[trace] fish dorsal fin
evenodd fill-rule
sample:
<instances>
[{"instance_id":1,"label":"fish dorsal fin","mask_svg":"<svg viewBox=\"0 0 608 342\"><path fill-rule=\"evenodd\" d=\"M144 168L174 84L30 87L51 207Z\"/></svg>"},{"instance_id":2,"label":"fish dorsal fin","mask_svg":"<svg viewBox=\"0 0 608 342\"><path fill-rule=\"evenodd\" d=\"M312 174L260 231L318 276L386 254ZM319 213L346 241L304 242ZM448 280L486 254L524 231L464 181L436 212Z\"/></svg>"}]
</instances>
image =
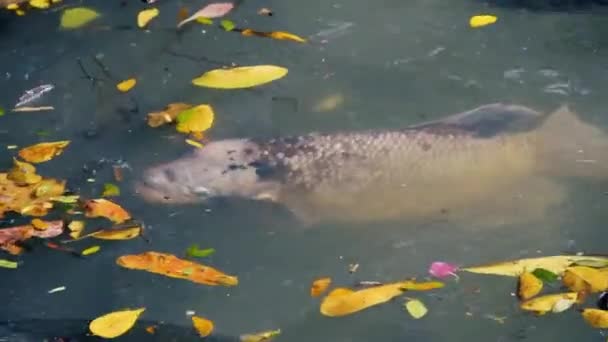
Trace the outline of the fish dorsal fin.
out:
<instances>
[{"instance_id":1,"label":"fish dorsal fin","mask_svg":"<svg viewBox=\"0 0 608 342\"><path fill-rule=\"evenodd\" d=\"M539 112L524 106L495 103L481 106L471 110L451 115L442 119L423 123L407 127L410 129L441 129L450 128L469 133L479 137L492 137L498 134L503 134L523 132L529 131L538 127L542 122L543 116Z\"/></svg>"}]
</instances>

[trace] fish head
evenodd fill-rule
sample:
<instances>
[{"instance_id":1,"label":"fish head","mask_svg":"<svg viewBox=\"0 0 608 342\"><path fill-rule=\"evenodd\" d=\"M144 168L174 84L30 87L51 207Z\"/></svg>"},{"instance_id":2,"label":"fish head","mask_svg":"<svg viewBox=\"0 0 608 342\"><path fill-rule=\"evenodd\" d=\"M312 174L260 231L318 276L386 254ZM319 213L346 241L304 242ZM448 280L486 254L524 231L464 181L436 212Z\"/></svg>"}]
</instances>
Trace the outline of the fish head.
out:
<instances>
[{"instance_id":1,"label":"fish head","mask_svg":"<svg viewBox=\"0 0 608 342\"><path fill-rule=\"evenodd\" d=\"M231 139L212 142L190 154L167 163L151 167L145 171L141 181L136 184L136 192L149 202L180 204L187 204L203 202L213 197L239 197L251 199L262 199L275 200L280 185L278 181L264 177L260 170L260 160L262 156L262 152L258 144L246 139Z\"/></svg>"}]
</instances>

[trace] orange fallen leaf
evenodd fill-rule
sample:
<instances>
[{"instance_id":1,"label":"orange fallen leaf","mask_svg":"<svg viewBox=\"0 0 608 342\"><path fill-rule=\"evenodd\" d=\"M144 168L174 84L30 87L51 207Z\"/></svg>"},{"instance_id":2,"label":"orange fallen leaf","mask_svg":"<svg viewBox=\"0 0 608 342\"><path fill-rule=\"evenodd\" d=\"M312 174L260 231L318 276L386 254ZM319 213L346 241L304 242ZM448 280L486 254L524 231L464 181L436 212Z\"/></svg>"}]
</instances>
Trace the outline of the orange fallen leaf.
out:
<instances>
[{"instance_id":1,"label":"orange fallen leaf","mask_svg":"<svg viewBox=\"0 0 608 342\"><path fill-rule=\"evenodd\" d=\"M289 40L302 43L306 43L306 39L300 37L294 34L288 32L280 31L273 31L268 34L269 37L274 39L281 40Z\"/></svg>"},{"instance_id":2,"label":"orange fallen leaf","mask_svg":"<svg viewBox=\"0 0 608 342\"><path fill-rule=\"evenodd\" d=\"M154 112L148 113L147 118L148 125L151 127L158 127L175 121L178 115L182 112L193 107L192 105L184 103L170 103L165 109L161 111Z\"/></svg>"},{"instance_id":3,"label":"orange fallen leaf","mask_svg":"<svg viewBox=\"0 0 608 342\"><path fill-rule=\"evenodd\" d=\"M192 316L192 322L194 327L200 336L200 337L204 338L208 336L213 332L214 326L213 322L209 320L202 317Z\"/></svg>"},{"instance_id":4,"label":"orange fallen leaf","mask_svg":"<svg viewBox=\"0 0 608 342\"><path fill-rule=\"evenodd\" d=\"M142 270L152 273L164 275L169 277L188 280L197 283L214 286L218 285L229 286L234 286L238 285L238 277L227 275L220 271L209 266L205 266L194 262L178 258L174 255L150 251L136 255L127 255L119 257L116 261L118 265L129 269Z\"/></svg>"},{"instance_id":5,"label":"orange fallen leaf","mask_svg":"<svg viewBox=\"0 0 608 342\"><path fill-rule=\"evenodd\" d=\"M22 184L9 179L9 175L5 173L0 173L0 219L6 212L14 212L29 216L45 216L53 206L53 198L62 195L65 191L65 182L53 179L43 179L33 184Z\"/></svg>"},{"instance_id":6,"label":"orange fallen leaf","mask_svg":"<svg viewBox=\"0 0 608 342\"><path fill-rule=\"evenodd\" d=\"M146 332L153 335L154 334L156 333L157 327L158 326L152 325L154 326L149 326L145 328Z\"/></svg>"},{"instance_id":7,"label":"orange fallen leaf","mask_svg":"<svg viewBox=\"0 0 608 342\"><path fill-rule=\"evenodd\" d=\"M116 223L122 223L127 220L131 218L130 214L120 206L117 204L105 199L93 199L85 202L85 217L104 217L109 219Z\"/></svg>"},{"instance_id":8,"label":"orange fallen leaf","mask_svg":"<svg viewBox=\"0 0 608 342\"><path fill-rule=\"evenodd\" d=\"M48 228L49 227L49 223L38 218L36 218L31 220L31 225L37 230L44 230Z\"/></svg>"},{"instance_id":9,"label":"orange fallen leaf","mask_svg":"<svg viewBox=\"0 0 608 342\"><path fill-rule=\"evenodd\" d=\"M54 142L49 142L41 143L34 145L21 149L18 153L19 157L30 163L40 163L48 161L62 154L64 150L70 143L70 141L58 141Z\"/></svg>"},{"instance_id":10,"label":"orange fallen leaf","mask_svg":"<svg viewBox=\"0 0 608 342\"><path fill-rule=\"evenodd\" d=\"M314 281L311 287L310 292L311 297L317 297L327 290L331 283L331 278L327 277L323 278L321 278Z\"/></svg>"},{"instance_id":11,"label":"orange fallen leaf","mask_svg":"<svg viewBox=\"0 0 608 342\"><path fill-rule=\"evenodd\" d=\"M41 181L42 177L36 173L36 169L33 165L26 162L22 162L14 158L13 159L13 167L8 171L7 178L12 181L17 185L28 185L35 184Z\"/></svg>"}]
</instances>

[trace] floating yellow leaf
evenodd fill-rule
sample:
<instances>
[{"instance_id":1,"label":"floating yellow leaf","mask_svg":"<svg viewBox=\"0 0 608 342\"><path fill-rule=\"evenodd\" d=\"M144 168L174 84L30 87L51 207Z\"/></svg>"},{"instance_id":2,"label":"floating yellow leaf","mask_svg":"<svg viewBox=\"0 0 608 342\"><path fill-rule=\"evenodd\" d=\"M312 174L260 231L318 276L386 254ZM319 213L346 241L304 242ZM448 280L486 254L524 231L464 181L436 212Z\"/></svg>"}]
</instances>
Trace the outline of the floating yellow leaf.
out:
<instances>
[{"instance_id":1,"label":"floating yellow leaf","mask_svg":"<svg viewBox=\"0 0 608 342\"><path fill-rule=\"evenodd\" d=\"M73 29L81 27L91 22L99 17L99 13L92 9L84 7L77 7L75 8L66 9L62 14L60 23L60 27L67 29Z\"/></svg>"},{"instance_id":2,"label":"floating yellow leaf","mask_svg":"<svg viewBox=\"0 0 608 342\"><path fill-rule=\"evenodd\" d=\"M335 289L328 294L322 301L320 310L323 315L334 317L348 315L388 301L395 297L400 295L405 291L409 289L418 290L427 290L443 286L443 284L438 282L422 283L417 284L411 281L405 281L372 287L357 291L341 288Z\"/></svg>"},{"instance_id":3,"label":"floating yellow leaf","mask_svg":"<svg viewBox=\"0 0 608 342\"><path fill-rule=\"evenodd\" d=\"M143 28L148 25L149 22L153 19L159 15L159 10L156 8L149 8L151 9L146 9L139 12L137 16L137 23L139 28Z\"/></svg>"},{"instance_id":4,"label":"floating yellow leaf","mask_svg":"<svg viewBox=\"0 0 608 342\"><path fill-rule=\"evenodd\" d=\"M186 139L185 142L188 144L197 148L203 148L203 145L199 142L190 139Z\"/></svg>"},{"instance_id":5,"label":"floating yellow leaf","mask_svg":"<svg viewBox=\"0 0 608 342\"><path fill-rule=\"evenodd\" d=\"M320 296L323 292L325 292L330 285L332 280L328 277L324 277L326 278L321 278L314 281L313 281L312 285L310 289L310 293L311 297L316 297Z\"/></svg>"},{"instance_id":6,"label":"floating yellow leaf","mask_svg":"<svg viewBox=\"0 0 608 342\"><path fill-rule=\"evenodd\" d=\"M23 159L28 162L33 163L39 163L48 161L57 156L61 155L64 149L69 145L70 141L58 141L54 142L49 142L41 143L24 148L19 151L18 155Z\"/></svg>"},{"instance_id":7,"label":"floating yellow leaf","mask_svg":"<svg viewBox=\"0 0 608 342\"><path fill-rule=\"evenodd\" d=\"M604 329L608 329L608 311L597 309L592 308L588 308L583 310L582 315L586 322L595 328Z\"/></svg>"},{"instance_id":8,"label":"floating yellow leaf","mask_svg":"<svg viewBox=\"0 0 608 342\"><path fill-rule=\"evenodd\" d=\"M564 311L565 303L569 304L566 309L576 302L578 298L578 294L575 292L571 292L569 293L565 293L541 296L521 303L520 307L524 310L533 311L539 314L544 314L551 311L555 312L559 312Z\"/></svg>"},{"instance_id":9,"label":"floating yellow leaf","mask_svg":"<svg viewBox=\"0 0 608 342\"><path fill-rule=\"evenodd\" d=\"M42 9L46 9L50 7L50 1L48 0L30 0L29 3L29 5L35 8Z\"/></svg>"},{"instance_id":10,"label":"floating yellow leaf","mask_svg":"<svg viewBox=\"0 0 608 342\"><path fill-rule=\"evenodd\" d=\"M44 216L53 205L51 198L61 195L65 190L65 182L52 179L43 179L38 175L29 173L23 174L24 169L19 170L14 168L10 174L0 173L0 189L1 193L0 200L0 218L7 212L17 212L23 215L38 216ZM25 171L31 172L36 169L30 164L24 163L20 163L22 168L26 164ZM25 180L25 182L19 183L20 180Z\"/></svg>"},{"instance_id":11,"label":"floating yellow leaf","mask_svg":"<svg viewBox=\"0 0 608 342\"><path fill-rule=\"evenodd\" d=\"M268 34L268 36L274 39L281 40L289 40L298 42L302 43L306 43L306 39L300 37L294 34L288 32L280 31L273 31Z\"/></svg>"},{"instance_id":12,"label":"floating yellow leaf","mask_svg":"<svg viewBox=\"0 0 608 342\"><path fill-rule=\"evenodd\" d=\"M315 112L325 112L334 110L344 102L344 97L341 93L337 93L328 96L324 98L319 102L313 106L312 110Z\"/></svg>"},{"instance_id":13,"label":"floating yellow leaf","mask_svg":"<svg viewBox=\"0 0 608 342\"><path fill-rule=\"evenodd\" d=\"M572 291L587 291L592 293L604 291L608 289L608 273L594 268L583 266L574 266L566 269L562 279L564 285Z\"/></svg>"},{"instance_id":14,"label":"floating yellow leaf","mask_svg":"<svg viewBox=\"0 0 608 342\"><path fill-rule=\"evenodd\" d=\"M42 181L42 177L36 173L36 168L32 165L28 163L19 161L13 157L13 168L8 172L7 176L8 180L13 181L16 185L20 186L31 185L36 184Z\"/></svg>"},{"instance_id":15,"label":"floating yellow leaf","mask_svg":"<svg viewBox=\"0 0 608 342\"><path fill-rule=\"evenodd\" d=\"M19 16L24 16L26 12L25 11L21 9L18 9L14 12Z\"/></svg>"},{"instance_id":16,"label":"floating yellow leaf","mask_svg":"<svg viewBox=\"0 0 608 342\"><path fill-rule=\"evenodd\" d=\"M85 221L73 221L68 224L68 229L70 230L70 234L69 234L73 239L77 239L81 234L83 230L85 225Z\"/></svg>"},{"instance_id":17,"label":"floating yellow leaf","mask_svg":"<svg viewBox=\"0 0 608 342\"><path fill-rule=\"evenodd\" d=\"M39 230L45 230L49 227L51 223L50 222L46 222L40 219L36 218L31 221L31 225L36 229Z\"/></svg>"},{"instance_id":18,"label":"floating yellow leaf","mask_svg":"<svg viewBox=\"0 0 608 342\"><path fill-rule=\"evenodd\" d=\"M212 126L214 119L214 112L210 105L199 105L181 112L177 115L177 122L176 131L183 133L200 133L206 131Z\"/></svg>"},{"instance_id":19,"label":"floating yellow leaf","mask_svg":"<svg viewBox=\"0 0 608 342\"><path fill-rule=\"evenodd\" d=\"M207 72L201 76L192 80L192 83L197 86L214 88L227 89L248 88L268 83L283 77L288 73L287 69L282 67L271 65L259 65L255 66L249 66L226 69L218 69Z\"/></svg>"},{"instance_id":20,"label":"floating yellow leaf","mask_svg":"<svg viewBox=\"0 0 608 342\"><path fill-rule=\"evenodd\" d=\"M428 310L424 304L419 300L415 299L411 299L406 302L404 306L413 318L417 319L421 318L427 314Z\"/></svg>"},{"instance_id":21,"label":"floating yellow leaf","mask_svg":"<svg viewBox=\"0 0 608 342\"><path fill-rule=\"evenodd\" d=\"M19 9L19 5L16 3L11 3L6 6L6 9L11 10L15 10Z\"/></svg>"},{"instance_id":22,"label":"floating yellow leaf","mask_svg":"<svg viewBox=\"0 0 608 342\"><path fill-rule=\"evenodd\" d=\"M591 256L564 255L562 256L554 256L523 259L473 267L465 268L461 269L464 271L481 274L488 274L518 277L525 272L532 272L536 269L540 268L545 269L560 276L564 272L567 267L577 262L582 261L604 262L608 261L607 257Z\"/></svg>"},{"instance_id":23,"label":"floating yellow leaf","mask_svg":"<svg viewBox=\"0 0 608 342\"><path fill-rule=\"evenodd\" d=\"M217 285L230 286L234 286L238 285L238 277L228 275L216 269L209 266L205 266L191 261L180 259L173 255L169 254L154 252L149 251L138 255L128 255L119 257L116 262L121 266L130 269L143 270L152 273L164 275L169 277L188 280L197 283L215 286Z\"/></svg>"},{"instance_id":24,"label":"floating yellow leaf","mask_svg":"<svg viewBox=\"0 0 608 342\"><path fill-rule=\"evenodd\" d=\"M87 248L81 252L81 255L86 256L97 253L102 248L99 246L94 246Z\"/></svg>"},{"instance_id":25,"label":"floating yellow leaf","mask_svg":"<svg viewBox=\"0 0 608 342\"><path fill-rule=\"evenodd\" d=\"M490 15L477 15L479 16L474 16L470 18L470 22L469 23L472 28L475 28L489 25L494 23L497 21L497 17Z\"/></svg>"},{"instance_id":26,"label":"floating yellow leaf","mask_svg":"<svg viewBox=\"0 0 608 342\"><path fill-rule=\"evenodd\" d=\"M0 259L0 267L4 268L15 269L18 267L18 263L16 262L11 261L3 259Z\"/></svg>"},{"instance_id":27,"label":"floating yellow leaf","mask_svg":"<svg viewBox=\"0 0 608 342\"><path fill-rule=\"evenodd\" d=\"M95 199L85 202L85 217L104 217L109 219L116 223L121 223L131 218L130 214L117 204L112 202L105 199Z\"/></svg>"},{"instance_id":28,"label":"floating yellow leaf","mask_svg":"<svg viewBox=\"0 0 608 342\"><path fill-rule=\"evenodd\" d=\"M88 236L104 240L126 240L135 238L141 235L142 228L138 226L136 227L132 227L121 229L112 229L102 230L89 234Z\"/></svg>"},{"instance_id":29,"label":"floating yellow leaf","mask_svg":"<svg viewBox=\"0 0 608 342\"><path fill-rule=\"evenodd\" d=\"M145 308L141 308L139 309L118 311L107 314L97 318L90 323L89 328L94 335L105 338L115 338L122 335L128 331L133 327L140 315L144 312Z\"/></svg>"},{"instance_id":30,"label":"floating yellow leaf","mask_svg":"<svg viewBox=\"0 0 608 342\"><path fill-rule=\"evenodd\" d=\"M118 186L114 184L110 183L106 183L105 185L104 183L104 189L102 193L102 197L106 197L119 196L120 194L120 190Z\"/></svg>"},{"instance_id":31,"label":"floating yellow leaf","mask_svg":"<svg viewBox=\"0 0 608 342\"><path fill-rule=\"evenodd\" d=\"M158 127L168 123L174 122L178 115L178 114L188 109L192 108L192 105L184 103L170 103L164 110L156 112L152 112L148 113L147 118L148 125L151 127Z\"/></svg>"},{"instance_id":32,"label":"floating yellow leaf","mask_svg":"<svg viewBox=\"0 0 608 342\"><path fill-rule=\"evenodd\" d=\"M260 332L251 334L244 334L240 336L240 341L243 342L257 342L268 341L277 336L280 335L281 331L280 329L276 329L278 330L273 330Z\"/></svg>"},{"instance_id":33,"label":"floating yellow leaf","mask_svg":"<svg viewBox=\"0 0 608 342\"><path fill-rule=\"evenodd\" d=\"M520 299L525 300L529 299L537 295L542 290L543 286L543 282L531 273L529 272L524 272L519 278L518 291L518 295Z\"/></svg>"},{"instance_id":34,"label":"floating yellow leaf","mask_svg":"<svg viewBox=\"0 0 608 342\"><path fill-rule=\"evenodd\" d=\"M207 319L201 317L193 316L192 318L192 322L194 327L198 333L202 338L209 336L212 332L214 328L213 322Z\"/></svg>"},{"instance_id":35,"label":"floating yellow leaf","mask_svg":"<svg viewBox=\"0 0 608 342\"><path fill-rule=\"evenodd\" d=\"M122 81L116 85L116 87L119 91L123 92L127 92L133 88L136 84L137 82L135 78L132 78Z\"/></svg>"}]
</instances>

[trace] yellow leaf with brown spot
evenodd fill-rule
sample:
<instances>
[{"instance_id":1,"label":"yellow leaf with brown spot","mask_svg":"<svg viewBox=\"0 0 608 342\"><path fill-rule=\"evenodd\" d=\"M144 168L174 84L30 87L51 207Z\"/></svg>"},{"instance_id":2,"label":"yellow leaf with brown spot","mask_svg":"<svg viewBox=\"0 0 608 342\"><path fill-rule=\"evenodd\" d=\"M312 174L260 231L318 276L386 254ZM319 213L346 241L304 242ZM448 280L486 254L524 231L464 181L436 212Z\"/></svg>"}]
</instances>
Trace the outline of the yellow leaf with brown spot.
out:
<instances>
[{"instance_id":1,"label":"yellow leaf with brown spot","mask_svg":"<svg viewBox=\"0 0 608 342\"><path fill-rule=\"evenodd\" d=\"M288 32L280 31L273 31L268 34L268 36L274 39L281 40L289 40L302 43L306 43L306 39L300 37L294 34Z\"/></svg>"},{"instance_id":2,"label":"yellow leaf with brown spot","mask_svg":"<svg viewBox=\"0 0 608 342\"><path fill-rule=\"evenodd\" d=\"M136 226L138 227L132 227L120 229L108 229L95 232L87 235L98 239L107 240L127 240L139 237L142 231L142 227Z\"/></svg>"},{"instance_id":3,"label":"yellow leaf with brown spot","mask_svg":"<svg viewBox=\"0 0 608 342\"><path fill-rule=\"evenodd\" d=\"M332 280L328 277L324 277L324 278L317 279L313 282L311 287L310 292L311 297L317 297L324 293L330 285Z\"/></svg>"},{"instance_id":4,"label":"yellow leaf with brown spot","mask_svg":"<svg viewBox=\"0 0 608 342\"><path fill-rule=\"evenodd\" d=\"M188 109L192 108L192 105L184 103L170 103L165 109L161 111L148 113L147 118L148 125L151 127L158 127L175 121L178 115L182 112Z\"/></svg>"},{"instance_id":5,"label":"yellow leaf with brown spot","mask_svg":"<svg viewBox=\"0 0 608 342\"><path fill-rule=\"evenodd\" d=\"M531 273L529 272L525 272L519 277L518 290L518 295L520 299L525 300L529 299L535 296L540 293L543 287L543 282Z\"/></svg>"},{"instance_id":6,"label":"yellow leaf with brown spot","mask_svg":"<svg viewBox=\"0 0 608 342\"><path fill-rule=\"evenodd\" d=\"M36 144L22 149L19 151L18 155L24 160L31 163L40 163L48 161L52 159L57 156L61 155L63 151L70 143L70 141L57 141L53 142L48 142Z\"/></svg>"},{"instance_id":7,"label":"yellow leaf with brown spot","mask_svg":"<svg viewBox=\"0 0 608 342\"><path fill-rule=\"evenodd\" d=\"M592 262L604 262L608 261L607 257L593 256L563 255L555 256L533 258L529 258L486 265L464 268L461 270L474 273L498 275L518 277L525 272L532 272L538 268L545 269L558 275L563 274L566 268L579 261Z\"/></svg>"},{"instance_id":8,"label":"yellow leaf with brown spot","mask_svg":"<svg viewBox=\"0 0 608 342\"><path fill-rule=\"evenodd\" d=\"M212 126L214 119L214 112L210 105L199 105L181 112L177 115L177 124L176 128L178 132L185 133L200 133L206 131Z\"/></svg>"},{"instance_id":9,"label":"yellow leaf with brown spot","mask_svg":"<svg viewBox=\"0 0 608 342\"><path fill-rule=\"evenodd\" d=\"M156 18L159 14L159 10L156 8L149 8L151 9L146 9L139 12L137 16L137 23L139 28L143 28L147 26L152 19Z\"/></svg>"},{"instance_id":10,"label":"yellow leaf with brown spot","mask_svg":"<svg viewBox=\"0 0 608 342\"><path fill-rule=\"evenodd\" d=\"M85 217L103 217L107 218L116 223L121 223L131 218L130 214L120 206L115 203L105 199L93 199L85 202Z\"/></svg>"},{"instance_id":11,"label":"yellow leaf with brown spot","mask_svg":"<svg viewBox=\"0 0 608 342\"><path fill-rule=\"evenodd\" d=\"M117 90L118 90L121 92L127 92L133 88L136 85L137 81L135 78L131 78L120 82L116 85Z\"/></svg>"},{"instance_id":12,"label":"yellow leaf with brown spot","mask_svg":"<svg viewBox=\"0 0 608 342\"><path fill-rule=\"evenodd\" d=\"M576 292L583 291L587 291L592 293L604 291L608 289L608 272L603 272L598 269L584 266L574 266L566 269L562 279L563 284L571 290Z\"/></svg>"},{"instance_id":13,"label":"yellow leaf with brown spot","mask_svg":"<svg viewBox=\"0 0 608 342\"><path fill-rule=\"evenodd\" d=\"M202 317L192 316L192 322L194 327L198 333L200 337L204 338L208 336L213 332L214 326L213 322L209 320Z\"/></svg>"},{"instance_id":14,"label":"yellow leaf with brown spot","mask_svg":"<svg viewBox=\"0 0 608 342\"><path fill-rule=\"evenodd\" d=\"M287 68L271 65L256 65L254 66L246 66L227 69L217 69L209 71L199 77L192 80L192 83L197 86L224 89L228 89L249 88L269 83L284 77L288 72Z\"/></svg>"},{"instance_id":15,"label":"yellow leaf with brown spot","mask_svg":"<svg viewBox=\"0 0 608 342\"><path fill-rule=\"evenodd\" d=\"M587 308L583 310L582 315L585 321L594 328L603 329L608 329L608 311L592 308Z\"/></svg>"},{"instance_id":16,"label":"yellow leaf with brown spot","mask_svg":"<svg viewBox=\"0 0 608 342\"><path fill-rule=\"evenodd\" d=\"M214 286L220 285L227 286L234 286L238 285L238 278L235 276L228 275L212 267L181 259L173 255L169 254L154 252L151 251L136 255L127 255L119 257L116 262L121 266L130 269L141 270L174 278L183 279L196 283Z\"/></svg>"},{"instance_id":17,"label":"yellow leaf with brown spot","mask_svg":"<svg viewBox=\"0 0 608 342\"><path fill-rule=\"evenodd\" d=\"M119 337L129 331L134 326L140 315L145 311L145 307L140 309L116 311L97 318L90 323L89 326L90 331L95 335L106 339Z\"/></svg>"},{"instance_id":18,"label":"yellow leaf with brown spot","mask_svg":"<svg viewBox=\"0 0 608 342\"><path fill-rule=\"evenodd\" d=\"M533 311L539 314L544 314L548 312L555 311L559 312L563 311L563 302L565 301L570 303L570 305L574 303L578 300L578 294L575 292L571 292L569 293L562 293L558 294L548 295L537 297L533 299L528 300L520 304L521 309L529 311Z\"/></svg>"}]
</instances>

